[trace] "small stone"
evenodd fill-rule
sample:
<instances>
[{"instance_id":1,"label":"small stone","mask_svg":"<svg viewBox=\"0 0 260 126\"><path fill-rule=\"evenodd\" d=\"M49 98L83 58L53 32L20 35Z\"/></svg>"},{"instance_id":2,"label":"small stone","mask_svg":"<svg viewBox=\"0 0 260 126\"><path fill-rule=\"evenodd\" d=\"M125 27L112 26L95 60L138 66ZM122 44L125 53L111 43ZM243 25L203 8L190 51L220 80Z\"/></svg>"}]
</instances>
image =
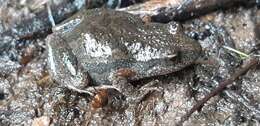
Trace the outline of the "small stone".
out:
<instances>
[{"instance_id":1,"label":"small stone","mask_svg":"<svg viewBox=\"0 0 260 126\"><path fill-rule=\"evenodd\" d=\"M32 123L32 126L49 126L50 124L50 117L46 116L40 116L42 117L35 118Z\"/></svg>"}]
</instances>

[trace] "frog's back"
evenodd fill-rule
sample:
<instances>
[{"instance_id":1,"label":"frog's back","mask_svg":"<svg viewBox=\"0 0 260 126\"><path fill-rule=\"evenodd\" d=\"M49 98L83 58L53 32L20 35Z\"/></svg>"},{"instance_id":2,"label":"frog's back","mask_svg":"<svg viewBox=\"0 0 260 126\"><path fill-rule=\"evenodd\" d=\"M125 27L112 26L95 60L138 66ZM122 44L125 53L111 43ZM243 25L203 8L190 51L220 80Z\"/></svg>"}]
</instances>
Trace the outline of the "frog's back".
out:
<instances>
[{"instance_id":1,"label":"frog's back","mask_svg":"<svg viewBox=\"0 0 260 126\"><path fill-rule=\"evenodd\" d=\"M79 63L90 75L94 82L98 84L110 84L112 73L121 68L129 68L136 72L136 76L129 79L134 80L152 76L161 75L176 71L177 71L192 63L198 56L201 47L193 40L181 34L176 33L173 28L174 24L160 24L154 23L148 24L144 24L140 18L131 14L110 10L95 9L89 11L85 10L85 12L79 12L83 15L79 14L73 17L81 20L79 24L73 28L71 32L62 35L69 44ZM186 63L183 62L183 58L178 56L181 54L185 57ZM185 54L183 50L188 50L189 53Z\"/></svg>"}]
</instances>

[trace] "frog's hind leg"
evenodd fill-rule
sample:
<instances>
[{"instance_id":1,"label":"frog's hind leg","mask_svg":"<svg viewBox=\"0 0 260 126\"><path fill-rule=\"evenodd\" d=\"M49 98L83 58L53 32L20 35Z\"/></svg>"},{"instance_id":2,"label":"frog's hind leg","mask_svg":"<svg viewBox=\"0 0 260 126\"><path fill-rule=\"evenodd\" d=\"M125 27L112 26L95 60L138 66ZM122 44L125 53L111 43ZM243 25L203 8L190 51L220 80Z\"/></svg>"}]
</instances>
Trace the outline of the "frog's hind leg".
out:
<instances>
[{"instance_id":1,"label":"frog's hind leg","mask_svg":"<svg viewBox=\"0 0 260 126\"><path fill-rule=\"evenodd\" d=\"M157 80L153 80L155 81L152 81L148 83L141 87L138 91L139 91L138 95L135 99L135 103L139 103L143 101L153 93L156 92L163 93L163 89L162 87L158 87L159 81Z\"/></svg>"},{"instance_id":2,"label":"frog's hind leg","mask_svg":"<svg viewBox=\"0 0 260 126\"><path fill-rule=\"evenodd\" d=\"M88 91L92 92L96 92L91 103L93 109L101 108L114 111L119 111L123 110L132 105L135 105L141 102L145 99L150 96L150 94L156 91L157 92L162 92L160 88L154 86L158 84L158 81L154 81L142 87L138 90L130 83L129 84L128 78L134 77L135 73L132 69L126 68L122 68L113 73L112 81L112 85L105 85L94 87L90 87L89 86Z\"/></svg>"},{"instance_id":3,"label":"frog's hind leg","mask_svg":"<svg viewBox=\"0 0 260 126\"><path fill-rule=\"evenodd\" d=\"M133 69L124 68L123 69L119 69L114 76L113 81L113 86L115 87L123 94L127 97L127 102L130 103L137 104L141 102L151 95L151 93L157 92L162 93L163 93L163 88L161 88L157 86L159 82L158 80L153 81L146 84L139 89L138 89L132 85L132 84L128 82L128 78L130 78L136 75L135 71L131 70Z\"/></svg>"}]
</instances>

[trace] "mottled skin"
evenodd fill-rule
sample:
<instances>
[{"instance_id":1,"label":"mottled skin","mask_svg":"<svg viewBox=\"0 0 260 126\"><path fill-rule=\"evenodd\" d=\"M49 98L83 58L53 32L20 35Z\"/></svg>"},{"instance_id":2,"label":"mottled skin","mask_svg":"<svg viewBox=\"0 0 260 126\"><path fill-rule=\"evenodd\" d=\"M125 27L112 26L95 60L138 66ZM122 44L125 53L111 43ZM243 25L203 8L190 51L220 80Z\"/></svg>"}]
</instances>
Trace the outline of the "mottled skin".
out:
<instances>
[{"instance_id":1,"label":"mottled skin","mask_svg":"<svg viewBox=\"0 0 260 126\"><path fill-rule=\"evenodd\" d=\"M78 13L57 27L55 33L47 37L47 44L48 48L50 72L53 78L59 83L73 89L85 89L87 79L85 77L90 77L93 85L110 85L117 82L113 76L120 69L130 69L136 74L130 74L133 75L126 78L131 81L154 76L163 75L181 70L187 66L193 64L200 54L201 48L199 44L179 31L176 23L172 22L168 24L150 23L143 23L139 17L124 12L120 12L111 10L93 9L95 10L83 10ZM122 85L118 87L123 88ZM125 80L121 78L120 80Z\"/></svg>"}]
</instances>

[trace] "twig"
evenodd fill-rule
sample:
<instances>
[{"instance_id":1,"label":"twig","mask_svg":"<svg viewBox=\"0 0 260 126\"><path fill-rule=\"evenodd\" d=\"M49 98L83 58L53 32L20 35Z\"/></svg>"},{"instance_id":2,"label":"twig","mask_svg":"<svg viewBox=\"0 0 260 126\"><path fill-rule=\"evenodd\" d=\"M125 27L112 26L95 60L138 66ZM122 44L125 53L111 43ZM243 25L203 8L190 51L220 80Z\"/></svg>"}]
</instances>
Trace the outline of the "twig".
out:
<instances>
[{"instance_id":1,"label":"twig","mask_svg":"<svg viewBox=\"0 0 260 126\"><path fill-rule=\"evenodd\" d=\"M50 5L50 1L48 1L45 5L47 9L48 14L48 18L51 23L52 27L56 26L55 25L55 21L53 17L53 16Z\"/></svg>"},{"instance_id":2,"label":"twig","mask_svg":"<svg viewBox=\"0 0 260 126\"><path fill-rule=\"evenodd\" d=\"M152 21L164 22L168 22L173 20L178 21L183 21L194 18L213 12L217 10L226 10L234 7L241 6L248 7L252 7L256 5L256 0L186 0L184 4L177 8L175 7L166 8L163 10L161 10L159 14L152 16Z\"/></svg>"},{"instance_id":3,"label":"twig","mask_svg":"<svg viewBox=\"0 0 260 126\"><path fill-rule=\"evenodd\" d=\"M236 72L228 79L219 84L219 86L212 91L196 104L181 118L180 122L177 123L177 125L182 125L184 122L185 121L196 111L202 108L205 103L211 98L222 92L227 86L233 82L240 76L246 72L251 68L257 64L260 61L255 58L251 59L247 64L246 63L244 67L237 70L237 72Z\"/></svg>"},{"instance_id":4,"label":"twig","mask_svg":"<svg viewBox=\"0 0 260 126\"><path fill-rule=\"evenodd\" d=\"M235 49L227 46L223 46L223 48L227 49L240 55L242 57L247 58L251 55L249 55L245 53Z\"/></svg>"}]
</instances>

